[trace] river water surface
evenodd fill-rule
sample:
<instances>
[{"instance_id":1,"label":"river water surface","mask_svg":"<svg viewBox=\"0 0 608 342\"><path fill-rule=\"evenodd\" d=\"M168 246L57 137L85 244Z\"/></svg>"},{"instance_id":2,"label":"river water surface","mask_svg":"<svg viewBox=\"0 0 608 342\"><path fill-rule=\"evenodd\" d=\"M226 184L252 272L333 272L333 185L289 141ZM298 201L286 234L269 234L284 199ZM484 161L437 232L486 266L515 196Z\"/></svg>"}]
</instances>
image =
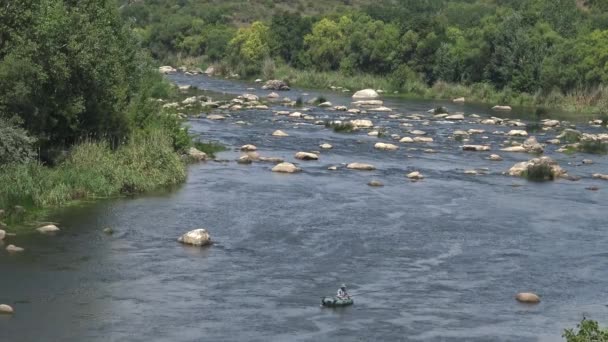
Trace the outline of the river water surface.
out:
<instances>
[{"instance_id":1,"label":"river water surface","mask_svg":"<svg viewBox=\"0 0 608 342\"><path fill-rule=\"evenodd\" d=\"M459 143L448 138L455 129L482 128L488 133L471 137L474 143L489 143L496 152L504 138L491 132L510 129L467 122L457 123L411 121L414 127L428 132L436 141L430 144L400 144L399 151L379 151L372 148L376 141L392 142L390 137L370 137L364 132L340 134L306 120L275 116L271 110L231 112L225 121L191 120L192 131L206 140L216 140L231 148L218 156L231 162L210 162L191 166L187 183L171 192L128 199L105 201L59 211L50 218L60 223L61 234L51 237L23 233L10 241L27 249L25 253L12 256L0 251L0 303L12 304L17 312L12 316L0 316L0 341L560 341L563 328L573 327L584 316L608 323L607 266L608 224L606 183L591 179L591 174L608 170L607 157L558 154L552 145L545 152L582 180L533 183L501 174L516 162L529 159L530 155L499 152L505 161L488 162L488 152L462 152ZM304 172L290 175L271 173L272 164L237 165L237 147L249 143L257 146L262 156L280 157L293 162L294 152L319 150L319 143L331 143L335 148L322 151L320 161L298 162ZM207 78L173 75L175 81L218 92L241 95L250 85ZM319 308L320 296L333 295L340 283L347 283L356 305L339 310ZM176 238L188 230L207 227L217 244L201 249L178 245ZM403 114L422 113L442 102L387 100L384 104ZM405 137L405 129L385 113L358 115ZM531 306L516 303L515 293L532 290L542 296L542 304ZM370 162L378 168L371 172L346 170L341 163ZM448 105L451 110L488 116L493 114L483 107ZM348 116L344 113L314 109L310 114L322 120ZM337 93L325 95L335 104L350 104L348 96ZM409 182L404 175L417 169L427 177L421 182ZM277 138L270 136L276 128L286 131L290 137ZM373 178L386 184L378 189L366 185ZM486 175L464 175L466 169L485 171ZM115 228L113 237L102 234L103 227ZM295 98L303 93L296 90L280 94ZM594 158L594 165L580 165L583 158ZM555 136L555 132L539 136L540 142ZM600 186L600 191L584 190L590 186ZM337 171L326 170L331 165L341 166ZM424 153L429 147L439 153Z\"/></svg>"}]
</instances>

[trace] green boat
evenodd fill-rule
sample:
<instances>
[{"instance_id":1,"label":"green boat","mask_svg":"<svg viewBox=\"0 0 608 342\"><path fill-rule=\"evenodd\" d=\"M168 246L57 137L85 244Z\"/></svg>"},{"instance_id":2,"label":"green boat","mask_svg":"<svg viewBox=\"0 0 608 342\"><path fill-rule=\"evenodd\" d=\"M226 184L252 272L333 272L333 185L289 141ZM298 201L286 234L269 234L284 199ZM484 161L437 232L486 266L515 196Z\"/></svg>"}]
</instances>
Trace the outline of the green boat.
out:
<instances>
[{"instance_id":1,"label":"green boat","mask_svg":"<svg viewBox=\"0 0 608 342\"><path fill-rule=\"evenodd\" d=\"M322 306L327 307L340 307L352 305L354 304L354 302L352 298L348 298L328 297L323 297L321 303Z\"/></svg>"}]
</instances>

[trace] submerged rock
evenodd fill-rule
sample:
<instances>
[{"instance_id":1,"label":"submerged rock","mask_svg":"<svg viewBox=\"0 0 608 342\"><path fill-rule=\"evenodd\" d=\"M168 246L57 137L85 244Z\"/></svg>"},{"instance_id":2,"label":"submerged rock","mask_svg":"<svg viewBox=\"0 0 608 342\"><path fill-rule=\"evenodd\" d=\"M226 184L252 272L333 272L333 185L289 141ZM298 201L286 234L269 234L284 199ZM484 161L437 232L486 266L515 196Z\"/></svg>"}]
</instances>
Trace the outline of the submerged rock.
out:
<instances>
[{"instance_id":1,"label":"submerged rock","mask_svg":"<svg viewBox=\"0 0 608 342\"><path fill-rule=\"evenodd\" d=\"M524 303L528 303L533 304L540 303L540 297L537 295L533 293L518 293L515 297L517 301Z\"/></svg>"},{"instance_id":2,"label":"submerged rock","mask_svg":"<svg viewBox=\"0 0 608 342\"><path fill-rule=\"evenodd\" d=\"M111 228L107 227L102 230L103 233L107 235L111 235L114 234L114 230Z\"/></svg>"},{"instance_id":3,"label":"submerged rock","mask_svg":"<svg viewBox=\"0 0 608 342\"><path fill-rule=\"evenodd\" d=\"M294 165L294 164L286 162L284 162L277 165L272 168L272 172L287 173L294 173L299 172L302 170Z\"/></svg>"},{"instance_id":4,"label":"submerged rock","mask_svg":"<svg viewBox=\"0 0 608 342\"><path fill-rule=\"evenodd\" d=\"M420 180L424 179L424 177L419 171L415 171L408 174L407 173L407 177L408 179L416 181L416 180Z\"/></svg>"},{"instance_id":5,"label":"submerged rock","mask_svg":"<svg viewBox=\"0 0 608 342\"><path fill-rule=\"evenodd\" d=\"M377 149L382 150L394 151L399 149L399 146L392 144L390 144L378 142L379 143L376 143L374 147Z\"/></svg>"},{"instance_id":6,"label":"submerged rock","mask_svg":"<svg viewBox=\"0 0 608 342\"><path fill-rule=\"evenodd\" d=\"M197 229L188 232L178 238L178 242L189 245L196 246L203 246L208 245L212 243L210 235L206 229Z\"/></svg>"},{"instance_id":7,"label":"submerged rock","mask_svg":"<svg viewBox=\"0 0 608 342\"><path fill-rule=\"evenodd\" d=\"M6 249L9 253L16 253L23 252L24 250L24 248L18 247L14 245L11 244L7 246Z\"/></svg>"},{"instance_id":8,"label":"submerged rock","mask_svg":"<svg viewBox=\"0 0 608 342\"><path fill-rule=\"evenodd\" d=\"M462 148L463 151L490 151L491 149L491 147L486 145L463 145Z\"/></svg>"},{"instance_id":9,"label":"submerged rock","mask_svg":"<svg viewBox=\"0 0 608 342\"><path fill-rule=\"evenodd\" d=\"M385 185L381 182L377 180L373 180L369 182L368 185L372 187L381 187Z\"/></svg>"},{"instance_id":10,"label":"submerged rock","mask_svg":"<svg viewBox=\"0 0 608 342\"><path fill-rule=\"evenodd\" d=\"M46 225L42 227L37 228L36 230L41 233L46 234L55 233L61 230L55 225L51 224L50 225Z\"/></svg>"},{"instance_id":11,"label":"submerged rock","mask_svg":"<svg viewBox=\"0 0 608 342\"><path fill-rule=\"evenodd\" d=\"M348 170L349 169L358 170L368 171L371 171L376 169L375 166L371 165L372 164L358 163L351 163L347 165Z\"/></svg>"},{"instance_id":12,"label":"submerged rock","mask_svg":"<svg viewBox=\"0 0 608 342\"><path fill-rule=\"evenodd\" d=\"M272 136L279 137L288 137L289 135L283 131L281 130L277 130L272 133Z\"/></svg>"},{"instance_id":13,"label":"submerged rock","mask_svg":"<svg viewBox=\"0 0 608 342\"><path fill-rule=\"evenodd\" d=\"M0 304L0 314L12 314L14 313L14 309L10 306L6 304Z\"/></svg>"}]
</instances>

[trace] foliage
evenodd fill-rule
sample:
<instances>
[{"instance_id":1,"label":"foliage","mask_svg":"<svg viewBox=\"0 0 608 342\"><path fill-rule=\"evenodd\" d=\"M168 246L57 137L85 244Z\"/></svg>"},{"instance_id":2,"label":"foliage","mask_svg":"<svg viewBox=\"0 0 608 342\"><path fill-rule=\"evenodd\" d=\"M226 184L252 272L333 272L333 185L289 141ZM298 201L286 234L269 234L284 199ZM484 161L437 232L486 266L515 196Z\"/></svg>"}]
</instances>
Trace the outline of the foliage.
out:
<instances>
[{"instance_id":1,"label":"foliage","mask_svg":"<svg viewBox=\"0 0 608 342\"><path fill-rule=\"evenodd\" d=\"M553 171L551 166L545 163L538 163L540 164L535 164L528 166L527 170L522 173L522 176L527 179L533 181L538 181L553 180L554 176Z\"/></svg>"},{"instance_id":2,"label":"foliage","mask_svg":"<svg viewBox=\"0 0 608 342\"><path fill-rule=\"evenodd\" d=\"M206 153L209 157L214 158L218 152L227 151L226 147L220 144L213 142L208 142L194 141L194 147L203 152Z\"/></svg>"},{"instance_id":3,"label":"foliage","mask_svg":"<svg viewBox=\"0 0 608 342\"><path fill-rule=\"evenodd\" d=\"M578 325L576 329L568 329L564 330L563 336L567 342L608 342L608 330L600 328L598 322L584 318Z\"/></svg>"},{"instance_id":4,"label":"foliage","mask_svg":"<svg viewBox=\"0 0 608 342\"><path fill-rule=\"evenodd\" d=\"M11 163L24 163L32 160L35 156L33 149L33 144L35 143L35 139L29 136L29 134L23 129L17 126L13 119L13 121L6 120L0 117L0 165Z\"/></svg>"},{"instance_id":5,"label":"foliage","mask_svg":"<svg viewBox=\"0 0 608 342\"><path fill-rule=\"evenodd\" d=\"M264 61L270 54L270 42L269 29L263 22L255 22L249 27L238 29L236 36L230 42L228 48L228 58L232 65L236 66L239 73L244 76L248 76L260 71Z\"/></svg>"},{"instance_id":6,"label":"foliage","mask_svg":"<svg viewBox=\"0 0 608 342\"><path fill-rule=\"evenodd\" d=\"M334 129L334 132L341 133L350 133L354 131L355 129L354 125L349 122L336 122L328 121L325 123L325 127Z\"/></svg>"},{"instance_id":7,"label":"foliage","mask_svg":"<svg viewBox=\"0 0 608 342\"><path fill-rule=\"evenodd\" d=\"M584 140L580 142L578 146L578 150L585 153L594 154L607 154L608 152L608 144L603 142L600 140Z\"/></svg>"},{"instance_id":8,"label":"foliage","mask_svg":"<svg viewBox=\"0 0 608 342\"><path fill-rule=\"evenodd\" d=\"M148 191L163 186L178 184L185 179L185 167L179 156L175 154L172 145L165 132L156 130L147 134L141 133L134 134L127 143L112 151L109 143L88 141L75 146L65 161L56 167L48 168L36 162L21 164L8 164L0 167L0 207L10 207L17 205L36 207L61 206L78 199L87 199Z\"/></svg>"}]
</instances>

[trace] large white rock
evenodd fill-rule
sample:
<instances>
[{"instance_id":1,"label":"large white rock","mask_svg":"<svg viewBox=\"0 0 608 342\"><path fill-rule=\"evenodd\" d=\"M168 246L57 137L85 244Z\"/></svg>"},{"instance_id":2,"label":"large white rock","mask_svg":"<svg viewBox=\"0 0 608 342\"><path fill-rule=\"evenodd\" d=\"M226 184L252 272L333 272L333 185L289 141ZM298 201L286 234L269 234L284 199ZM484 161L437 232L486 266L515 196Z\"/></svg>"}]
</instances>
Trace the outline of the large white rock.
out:
<instances>
[{"instance_id":1,"label":"large white rock","mask_svg":"<svg viewBox=\"0 0 608 342\"><path fill-rule=\"evenodd\" d=\"M358 91L351 97L354 99L374 99L379 97L379 95L375 90L371 89L365 89L363 90Z\"/></svg>"},{"instance_id":2,"label":"large white rock","mask_svg":"<svg viewBox=\"0 0 608 342\"><path fill-rule=\"evenodd\" d=\"M36 230L41 233L46 234L55 233L59 231L60 230L56 225L50 224L51 225L47 225L37 228Z\"/></svg>"},{"instance_id":3,"label":"large white rock","mask_svg":"<svg viewBox=\"0 0 608 342\"><path fill-rule=\"evenodd\" d=\"M209 66L205 71L204 73L209 76L213 76L215 72L215 68L213 66Z\"/></svg>"},{"instance_id":4,"label":"large white rock","mask_svg":"<svg viewBox=\"0 0 608 342\"><path fill-rule=\"evenodd\" d=\"M460 104L465 103L466 99L463 97L459 97L461 98L456 98L452 100L454 102L452 103L456 103Z\"/></svg>"},{"instance_id":5,"label":"large white rock","mask_svg":"<svg viewBox=\"0 0 608 342\"><path fill-rule=\"evenodd\" d=\"M399 146L393 144L387 143L377 142L374 147L377 149L382 150L394 151L399 149Z\"/></svg>"},{"instance_id":6,"label":"large white rock","mask_svg":"<svg viewBox=\"0 0 608 342\"><path fill-rule=\"evenodd\" d=\"M349 169L367 171L371 171L376 169L375 166L371 165L372 164L358 163L351 163L347 165L348 170Z\"/></svg>"},{"instance_id":7,"label":"large white rock","mask_svg":"<svg viewBox=\"0 0 608 342\"><path fill-rule=\"evenodd\" d=\"M287 173L295 173L300 171L302 170L294 165L294 164L286 162L285 162L278 164L272 168L272 172Z\"/></svg>"},{"instance_id":8,"label":"large white rock","mask_svg":"<svg viewBox=\"0 0 608 342\"><path fill-rule=\"evenodd\" d=\"M542 165L546 165L551 168L551 172L554 179L556 179L566 175L566 171L561 168L554 160L545 156L540 158L535 158L528 161L522 162L517 163L509 169L508 174L511 176L521 176L531 167Z\"/></svg>"},{"instance_id":9,"label":"large white rock","mask_svg":"<svg viewBox=\"0 0 608 342\"><path fill-rule=\"evenodd\" d=\"M381 106L383 105L383 101L381 100L360 100L362 101L357 101L353 102L353 105L361 107L377 106Z\"/></svg>"},{"instance_id":10,"label":"large white rock","mask_svg":"<svg viewBox=\"0 0 608 342\"><path fill-rule=\"evenodd\" d=\"M302 160L318 160L319 158L320 157L316 154L307 152L297 152L294 157L297 159Z\"/></svg>"},{"instance_id":11,"label":"large white rock","mask_svg":"<svg viewBox=\"0 0 608 342\"><path fill-rule=\"evenodd\" d=\"M410 137L404 137L398 142L405 143L412 143L415 141Z\"/></svg>"},{"instance_id":12,"label":"large white rock","mask_svg":"<svg viewBox=\"0 0 608 342\"><path fill-rule=\"evenodd\" d=\"M358 119L356 120L351 120L350 123L356 128L372 128L373 126L373 124L371 120L363 119Z\"/></svg>"},{"instance_id":13,"label":"large white rock","mask_svg":"<svg viewBox=\"0 0 608 342\"><path fill-rule=\"evenodd\" d=\"M560 121L556 120L547 120L543 122L543 126L548 127L556 127L560 125Z\"/></svg>"},{"instance_id":14,"label":"large white rock","mask_svg":"<svg viewBox=\"0 0 608 342\"><path fill-rule=\"evenodd\" d=\"M513 109L509 106L503 105L497 105L493 107L492 106L492 110L499 111L510 111Z\"/></svg>"},{"instance_id":15,"label":"large white rock","mask_svg":"<svg viewBox=\"0 0 608 342\"><path fill-rule=\"evenodd\" d=\"M258 96L254 94L247 93L242 95L241 94L241 98L248 102L260 101Z\"/></svg>"},{"instance_id":16,"label":"large white rock","mask_svg":"<svg viewBox=\"0 0 608 342\"><path fill-rule=\"evenodd\" d=\"M522 146L512 146L510 147L502 148L501 151L508 152L526 152L526 149Z\"/></svg>"},{"instance_id":17,"label":"large white rock","mask_svg":"<svg viewBox=\"0 0 608 342\"><path fill-rule=\"evenodd\" d=\"M10 306L5 304L0 304L0 314L12 314L14 313L14 309Z\"/></svg>"},{"instance_id":18,"label":"large white rock","mask_svg":"<svg viewBox=\"0 0 608 342\"><path fill-rule=\"evenodd\" d=\"M604 174L596 173L592 175L593 178L598 179L604 180L608 180L608 174Z\"/></svg>"},{"instance_id":19,"label":"large white rock","mask_svg":"<svg viewBox=\"0 0 608 342\"><path fill-rule=\"evenodd\" d=\"M413 141L419 143L430 143L434 141L432 137L426 137L418 136L413 138Z\"/></svg>"},{"instance_id":20,"label":"large white rock","mask_svg":"<svg viewBox=\"0 0 608 342\"><path fill-rule=\"evenodd\" d=\"M376 107L368 109L368 111L373 112L391 112L392 110L392 109L387 107L381 106L380 107Z\"/></svg>"},{"instance_id":21,"label":"large white rock","mask_svg":"<svg viewBox=\"0 0 608 342\"><path fill-rule=\"evenodd\" d=\"M539 296L533 293L518 293L515 297L517 301L524 303L528 303L533 304L540 303L540 301L541 301Z\"/></svg>"},{"instance_id":22,"label":"large white rock","mask_svg":"<svg viewBox=\"0 0 608 342\"><path fill-rule=\"evenodd\" d=\"M188 232L177 239L179 242L190 245L197 246L203 246L211 244L211 238L209 234L206 229L197 229Z\"/></svg>"}]
</instances>

